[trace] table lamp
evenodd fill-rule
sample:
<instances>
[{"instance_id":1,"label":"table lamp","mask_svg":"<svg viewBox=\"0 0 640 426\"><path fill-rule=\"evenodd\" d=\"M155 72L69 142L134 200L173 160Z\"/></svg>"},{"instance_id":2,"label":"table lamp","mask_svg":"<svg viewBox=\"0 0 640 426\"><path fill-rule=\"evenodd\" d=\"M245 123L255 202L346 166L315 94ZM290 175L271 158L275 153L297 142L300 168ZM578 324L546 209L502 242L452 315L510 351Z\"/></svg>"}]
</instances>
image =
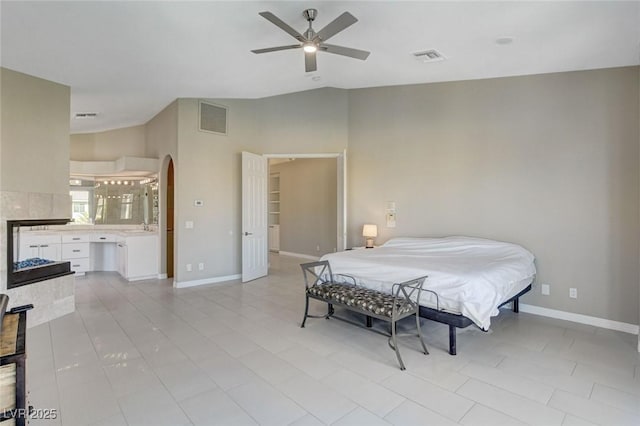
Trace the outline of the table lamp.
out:
<instances>
[{"instance_id":1,"label":"table lamp","mask_svg":"<svg viewBox=\"0 0 640 426\"><path fill-rule=\"evenodd\" d=\"M365 236L365 248L373 248L374 246L374 238L377 237L377 225L373 224L366 224L363 226L363 230L362 234L364 238Z\"/></svg>"}]
</instances>

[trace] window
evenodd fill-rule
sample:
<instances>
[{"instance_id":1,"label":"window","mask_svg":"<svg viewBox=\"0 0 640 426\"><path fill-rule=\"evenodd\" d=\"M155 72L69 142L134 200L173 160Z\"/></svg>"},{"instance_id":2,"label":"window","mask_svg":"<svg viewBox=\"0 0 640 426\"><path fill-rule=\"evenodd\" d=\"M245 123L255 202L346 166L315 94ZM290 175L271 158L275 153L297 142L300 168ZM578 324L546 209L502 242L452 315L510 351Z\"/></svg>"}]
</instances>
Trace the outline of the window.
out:
<instances>
[{"instance_id":1,"label":"window","mask_svg":"<svg viewBox=\"0 0 640 426\"><path fill-rule=\"evenodd\" d=\"M90 223L90 195L91 195L89 190L71 190L70 193L72 201L72 218L75 223L86 224Z\"/></svg>"},{"instance_id":2,"label":"window","mask_svg":"<svg viewBox=\"0 0 640 426\"><path fill-rule=\"evenodd\" d=\"M121 215L120 219L127 220L132 219L133 205L133 194L123 194L121 198Z\"/></svg>"}]
</instances>

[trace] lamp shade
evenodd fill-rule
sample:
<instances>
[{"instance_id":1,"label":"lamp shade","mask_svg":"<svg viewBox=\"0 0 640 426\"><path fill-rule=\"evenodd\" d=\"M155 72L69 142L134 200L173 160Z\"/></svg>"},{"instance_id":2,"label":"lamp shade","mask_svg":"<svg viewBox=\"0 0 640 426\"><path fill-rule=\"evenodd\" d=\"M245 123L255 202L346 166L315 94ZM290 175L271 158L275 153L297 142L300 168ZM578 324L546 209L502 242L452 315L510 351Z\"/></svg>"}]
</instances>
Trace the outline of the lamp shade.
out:
<instances>
[{"instance_id":1,"label":"lamp shade","mask_svg":"<svg viewBox=\"0 0 640 426\"><path fill-rule=\"evenodd\" d=\"M362 235L365 237L377 237L377 225L373 224L366 224L363 226L363 230Z\"/></svg>"}]
</instances>

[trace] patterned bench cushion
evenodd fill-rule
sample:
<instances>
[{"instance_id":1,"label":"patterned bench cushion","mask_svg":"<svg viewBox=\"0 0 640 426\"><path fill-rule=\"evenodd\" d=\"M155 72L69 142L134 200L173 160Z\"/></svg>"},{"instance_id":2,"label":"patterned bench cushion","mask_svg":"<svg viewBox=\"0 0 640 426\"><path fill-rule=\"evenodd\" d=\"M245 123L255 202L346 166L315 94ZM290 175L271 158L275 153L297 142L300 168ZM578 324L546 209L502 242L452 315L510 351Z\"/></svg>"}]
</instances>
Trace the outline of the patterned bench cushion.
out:
<instances>
[{"instance_id":1,"label":"patterned bench cushion","mask_svg":"<svg viewBox=\"0 0 640 426\"><path fill-rule=\"evenodd\" d=\"M309 295L331 302L340 303L344 305L391 318L392 314L394 298L392 295L386 294L360 287L342 284L327 283L310 287L307 291ZM397 304L397 313L400 315L412 311L412 307L407 304Z\"/></svg>"}]
</instances>

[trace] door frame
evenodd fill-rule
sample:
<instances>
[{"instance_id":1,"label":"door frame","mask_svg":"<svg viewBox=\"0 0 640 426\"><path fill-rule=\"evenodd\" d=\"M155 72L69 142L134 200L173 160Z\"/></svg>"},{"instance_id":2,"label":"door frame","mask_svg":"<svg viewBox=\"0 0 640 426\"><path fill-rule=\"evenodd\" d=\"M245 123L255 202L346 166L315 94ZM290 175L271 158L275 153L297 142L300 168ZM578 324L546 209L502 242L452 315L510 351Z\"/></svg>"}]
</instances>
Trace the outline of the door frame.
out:
<instances>
[{"instance_id":1,"label":"door frame","mask_svg":"<svg viewBox=\"0 0 640 426\"><path fill-rule=\"evenodd\" d=\"M261 154L268 160L274 158L287 158L310 159L335 158L337 162L337 216L337 230L336 251L345 251L347 244L347 160L347 154L346 149L341 152L327 153L297 153Z\"/></svg>"}]
</instances>

